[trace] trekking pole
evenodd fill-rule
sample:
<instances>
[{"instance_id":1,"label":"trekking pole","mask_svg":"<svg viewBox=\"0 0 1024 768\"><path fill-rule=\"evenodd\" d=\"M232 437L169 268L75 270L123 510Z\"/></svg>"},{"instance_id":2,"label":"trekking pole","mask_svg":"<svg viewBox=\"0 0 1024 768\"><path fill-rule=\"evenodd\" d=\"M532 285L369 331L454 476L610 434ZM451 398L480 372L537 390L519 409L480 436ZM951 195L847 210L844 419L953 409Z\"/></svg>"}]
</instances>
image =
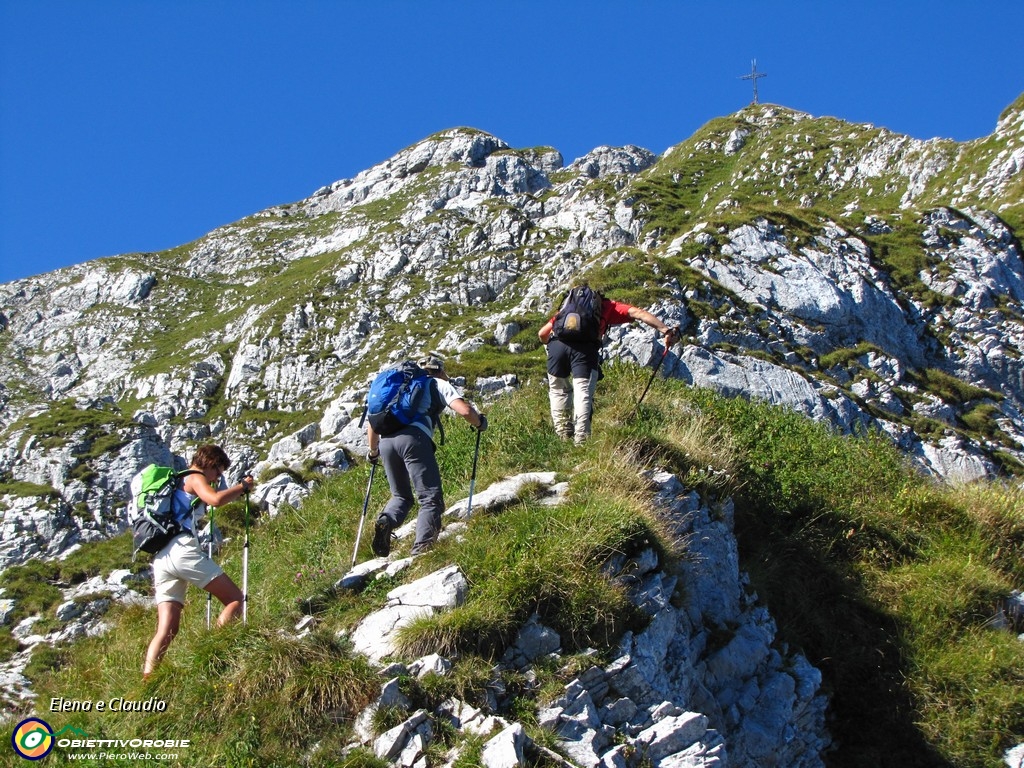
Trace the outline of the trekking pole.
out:
<instances>
[{"instance_id":1,"label":"trekking pole","mask_svg":"<svg viewBox=\"0 0 1024 768\"><path fill-rule=\"evenodd\" d=\"M209 526L208 551L208 557L213 560L213 532L215 508L210 507ZM208 631L211 627L212 597L212 592L207 592L206 619L206 627Z\"/></svg>"},{"instance_id":2,"label":"trekking pole","mask_svg":"<svg viewBox=\"0 0 1024 768\"><path fill-rule=\"evenodd\" d=\"M247 489L245 495L246 501L245 501L244 524L245 531L243 549L243 577L242 589L243 597L242 614L243 624L247 623L248 583L249 536L249 513L250 495Z\"/></svg>"},{"instance_id":3,"label":"trekking pole","mask_svg":"<svg viewBox=\"0 0 1024 768\"><path fill-rule=\"evenodd\" d=\"M353 553L351 567L355 567L362 531L367 513L375 471L377 466L377 462L371 463L371 469L359 526L357 530L357 536Z\"/></svg>"},{"instance_id":4,"label":"trekking pole","mask_svg":"<svg viewBox=\"0 0 1024 768\"><path fill-rule=\"evenodd\" d=\"M642 401L652 385L653 381L669 351L669 345L665 344L663 352L649 378L646 386L643 392L634 407L627 420L631 420L635 416Z\"/></svg>"},{"instance_id":5,"label":"trekking pole","mask_svg":"<svg viewBox=\"0 0 1024 768\"><path fill-rule=\"evenodd\" d=\"M479 453L482 430L477 429L476 441L472 469L467 505L466 518L470 517L472 509L472 502L475 483L476 478L477 464Z\"/></svg>"}]
</instances>

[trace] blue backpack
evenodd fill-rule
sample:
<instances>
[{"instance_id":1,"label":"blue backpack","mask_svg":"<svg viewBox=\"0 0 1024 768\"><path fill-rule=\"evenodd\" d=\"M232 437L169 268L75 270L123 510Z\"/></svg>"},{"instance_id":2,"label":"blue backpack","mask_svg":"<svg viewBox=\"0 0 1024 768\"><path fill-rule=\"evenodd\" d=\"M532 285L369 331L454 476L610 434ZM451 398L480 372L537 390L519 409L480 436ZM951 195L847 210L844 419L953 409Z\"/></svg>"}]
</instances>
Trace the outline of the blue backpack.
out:
<instances>
[{"instance_id":1,"label":"blue backpack","mask_svg":"<svg viewBox=\"0 0 1024 768\"><path fill-rule=\"evenodd\" d=\"M391 435L406 427L416 423L432 428L440 424L439 416L446 404L437 389L436 381L413 361L407 360L395 368L385 370L378 374L371 384L363 417L368 419L375 432L382 436Z\"/></svg>"}]
</instances>

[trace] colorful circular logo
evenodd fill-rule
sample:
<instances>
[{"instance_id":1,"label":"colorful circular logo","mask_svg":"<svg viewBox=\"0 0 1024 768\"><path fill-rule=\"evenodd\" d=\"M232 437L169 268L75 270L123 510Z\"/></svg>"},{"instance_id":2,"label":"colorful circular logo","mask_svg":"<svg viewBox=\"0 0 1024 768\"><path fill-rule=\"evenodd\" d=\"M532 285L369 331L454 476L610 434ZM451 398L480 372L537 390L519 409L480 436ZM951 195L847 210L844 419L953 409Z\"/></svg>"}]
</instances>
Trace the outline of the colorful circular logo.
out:
<instances>
[{"instance_id":1,"label":"colorful circular logo","mask_svg":"<svg viewBox=\"0 0 1024 768\"><path fill-rule=\"evenodd\" d=\"M52 750L55 741L53 731L49 724L39 718L29 718L22 721L16 726L12 735L12 745L16 753L23 758L30 760L38 760L43 758Z\"/></svg>"}]
</instances>

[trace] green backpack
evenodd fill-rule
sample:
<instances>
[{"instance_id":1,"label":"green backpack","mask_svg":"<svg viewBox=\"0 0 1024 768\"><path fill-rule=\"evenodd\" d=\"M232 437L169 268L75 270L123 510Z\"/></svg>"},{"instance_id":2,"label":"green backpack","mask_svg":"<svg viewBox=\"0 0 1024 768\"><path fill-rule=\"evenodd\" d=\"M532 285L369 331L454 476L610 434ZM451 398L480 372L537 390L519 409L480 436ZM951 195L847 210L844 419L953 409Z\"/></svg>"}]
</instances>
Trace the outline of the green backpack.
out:
<instances>
[{"instance_id":1,"label":"green backpack","mask_svg":"<svg viewBox=\"0 0 1024 768\"><path fill-rule=\"evenodd\" d=\"M135 475L130 483L132 498L128 512L128 523L132 531L134 554L143 551L152 554L158 553L176 536L184 530L178 521L173 508L174 491L178 488L180 479L190 474L202 474L199 470L189 469L177 473L173 468L150 464ZM193 508L200 500L193 501Z\"/></svg>"}]
</instances>

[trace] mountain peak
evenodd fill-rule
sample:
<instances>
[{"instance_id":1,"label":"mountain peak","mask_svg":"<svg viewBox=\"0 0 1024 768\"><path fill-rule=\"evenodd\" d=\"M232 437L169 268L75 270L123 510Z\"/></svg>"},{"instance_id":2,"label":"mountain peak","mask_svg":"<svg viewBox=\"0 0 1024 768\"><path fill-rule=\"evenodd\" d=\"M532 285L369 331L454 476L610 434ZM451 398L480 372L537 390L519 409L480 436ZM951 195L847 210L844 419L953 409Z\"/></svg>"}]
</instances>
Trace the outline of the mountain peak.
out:
<instances>
[{"instance_id":1,"label":"mountain peak","mask_svg":"<svg viewBox=\"0 0 1024 768\"><path fill-rule=\"evenodd\" d=\"M66 402L66 424L91 423L118 446L141 426L178 452L214 435L254 461L307 426L358 453L358 433L343 433L368 375L388 357L429 348L450 355L470 379L514 373L530 380L545 374L535 332L562 286L586 276L624 302L657 309L660 318L693 328L687 349L668 359L663 370L710 387L782 403L850 429L871 426L895 435L932 473L974 476L1024 467L1023 314L1013 288L1022 272L1018 232L1024 150L999 137L981 143L927 142L763 103L712 121L660 158L639 147L598 147L567 166L552 147L517 149L488 132L459 126L433 134L355 176L324 187L306 200L261 212L169 252L118 257L21 282L0 293L3 362L1 473L53 488L66 506L89 504L94 520L115 519L123 477L87 485L78 478L115 472L82 435L65 434L37 414L41 403ZM649 339L640 328L610 332L607 355L645 364L651 358ZM1002 127L1020 126L1020 100L1000 118ZM75 403L103 401L110 406L84 417ZM128 300L109 286L129 285Z\"/></svg>"},{"instance_id":2,"label":"mountain peak","mask_svg":"<svg viewBox=\"0 0 1024 768\"><path fill-rule=\"evenodd\" d=\"M996 134L1002 136L1015 136L1019 138L1024 132L1024 93L1022 93L1000 116L996 129Z\"/></svg>"}]
</instances>

